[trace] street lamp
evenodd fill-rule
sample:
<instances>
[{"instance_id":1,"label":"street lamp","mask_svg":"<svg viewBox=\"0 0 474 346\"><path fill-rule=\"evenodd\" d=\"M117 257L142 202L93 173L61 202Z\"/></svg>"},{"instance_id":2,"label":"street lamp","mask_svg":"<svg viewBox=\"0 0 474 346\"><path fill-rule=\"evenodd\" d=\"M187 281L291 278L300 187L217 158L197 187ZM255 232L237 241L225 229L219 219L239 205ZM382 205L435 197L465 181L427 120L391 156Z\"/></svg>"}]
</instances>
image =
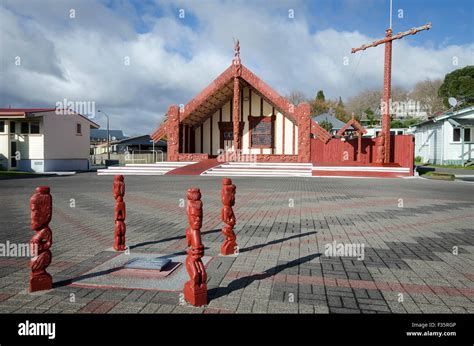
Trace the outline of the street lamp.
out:
<instances>
[{"instance_id":1,"label":"street lamp","mask_svg":"<svg viewBox=\"0 0 474 346\"><path fill-rule=\"evenodd\" d=\"M102 111L103 110L98 110L98 112L100 112L104 114L106 116L107 120L107 152L108 160L110 160L110 143L109 145L110 138L109 121L109 117L106 112Z\"/></svg>"}]
</instances>

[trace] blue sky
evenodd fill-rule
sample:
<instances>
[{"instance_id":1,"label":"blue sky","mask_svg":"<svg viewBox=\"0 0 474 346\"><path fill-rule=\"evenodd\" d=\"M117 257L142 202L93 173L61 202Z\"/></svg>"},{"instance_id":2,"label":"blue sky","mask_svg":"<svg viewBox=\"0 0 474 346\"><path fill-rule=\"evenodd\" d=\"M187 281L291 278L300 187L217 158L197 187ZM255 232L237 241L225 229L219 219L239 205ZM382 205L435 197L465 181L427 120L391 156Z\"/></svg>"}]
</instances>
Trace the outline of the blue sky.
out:
<instances>
[{"instance_id":1,"label":"blue sky","mask_svg":"<svg viewBox=\"0 0 474 346\"><path fill-rule=\"evenodd\" d=\"M327 97L348 99L364 89L381 89L383 76L383 46L369 49L362 53L350 54L350 49L383 37L389 22L389 0L296 0L290 1L170 0L1 0L0 5L0 76L9 82L0 84L0 107L49 107L62 99L96 102L96 107L114 115L114 128L124 129L128 135L150 133L160 121L170 104L185 104L231 64L234 38L240 39L242 62L283 96L297 90L311 98L322 88ZM410 90L418 81L443 78L446 73L467 65L474 65L473 0L393 0L393 29L395 33L432 22L432 29L397 41L394 45L392 84ZM75 11L75 18L70 17L71 8ZM403 18L398 18L399 9L403 11ZM294 18L288 16L289 11L294 11ZM22 64L14 64L19 56ZM96 119L103 126L103 119ZM179 16L182 10L185 18Z\"/></svg>"},{"instance_id":2,"label":"blue sky","mask_svg":"<svg viewBox=\"0 0 474 346\"><path fill-rule=\"evenodd\" d=\"M436 45L455 44L463 44L472 42L474 34L474 1L468 0L393 0L393 20L392 25L394 32L402 31L431 22L436 23L433 27L434 37L430 40L417 36L412 37L413 43L420 44L432 43ZM389 0L319 0L297 1L256 1L236 1L243 6L251 7L265 3L276 3L285 4L297 11L304 11L309 19L309 26L310 32L331 28L347 31L357 30L367 35L374 36L383 36L385 28L389 26ZM148 14L160 17L167 14L159 4L151 0L130 0L130 5L134 8L136 18L135 25L136 32L147 32L151 27L141 18ZM191 14L183 21L194 30L199 30L199 19ZM120 11L124 9L122 1L108 0L103 3L112 9ZM287 16L284 8L279 11L282 17ZM212 2L208 0L200 0L204 2ZM175 10L182 7L175 6ZM125 6L128 12L129 7Z\"/></svg>"}]
</instances>

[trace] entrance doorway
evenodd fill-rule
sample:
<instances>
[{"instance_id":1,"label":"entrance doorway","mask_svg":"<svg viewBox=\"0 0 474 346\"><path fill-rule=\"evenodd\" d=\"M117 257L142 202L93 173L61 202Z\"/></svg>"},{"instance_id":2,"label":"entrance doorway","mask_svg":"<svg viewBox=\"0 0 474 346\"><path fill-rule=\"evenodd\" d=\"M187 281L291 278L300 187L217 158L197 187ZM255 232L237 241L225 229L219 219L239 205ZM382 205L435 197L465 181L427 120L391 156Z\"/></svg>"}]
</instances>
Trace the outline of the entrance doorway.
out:
<instances>
[{"instance_id":1,"label":"entrance doorway","mask_svg":"<svg viewBox=\"0 0 474 346\"><path fill-rule=\"evenodd\" d=\"M17 155L16 157L17 149L17 142L13 140L10 143L10 169L16 169L17 167Z\"/></svg>"},{"instance_id":2,"label":"entrance doorway","mask_svg":"<svg viewBox=\"0 0 474 346\"><path fill-rule=\"evenodd\" d=\"M231 122L219 122L220 138L220 148L224 150L224 151L231 150L233 146L233 123Z\"/></svg>"}]
</instances>

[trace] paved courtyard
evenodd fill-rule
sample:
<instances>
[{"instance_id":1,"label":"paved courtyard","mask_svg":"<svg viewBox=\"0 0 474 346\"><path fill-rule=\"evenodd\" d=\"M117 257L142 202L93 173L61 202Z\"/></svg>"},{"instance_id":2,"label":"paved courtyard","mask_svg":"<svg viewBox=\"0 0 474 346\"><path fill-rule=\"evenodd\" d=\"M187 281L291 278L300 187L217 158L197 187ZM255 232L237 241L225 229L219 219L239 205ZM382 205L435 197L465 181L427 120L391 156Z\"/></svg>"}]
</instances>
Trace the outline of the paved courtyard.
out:
<instances>
[{"instance_id":1,"label":"paved courtyard","mask_svg":"<svg viewBox=\"0 0 474 346\"><path fill-rule=\"evenodd\" d=\"M185 232L187 221L183 204L186 188L194 186L201 188L204 209L203 242L206 247L209 306L197 308L182 303L179 290L151 290L80 285L81 280L92 275L104 279L110 272L94 270L120 254L113 251L113 214L112 177L87 173L66 177L46 177L0 180L0 243L27 243L33 234L29 226L29 199L36 186L47 185L51 187L53 198L53 260L48 270L56 284L53 290L31 294L27 292L29 273L27 257L0 257L0 313L298 313L474 313L474 183L434 181L422 179L248 178L233 178L237 191L235 211L237 219L236 233L240 252L236 257L219 257L219 249L222 242L220 214L220 190L221 178L176 176L126 177L127 239L131 258L136 254L166 254L181 257L186 249ZM330 244L359 246L358 258L346 252L330 258L325 250Z\"/></svg>"}]
</instances>

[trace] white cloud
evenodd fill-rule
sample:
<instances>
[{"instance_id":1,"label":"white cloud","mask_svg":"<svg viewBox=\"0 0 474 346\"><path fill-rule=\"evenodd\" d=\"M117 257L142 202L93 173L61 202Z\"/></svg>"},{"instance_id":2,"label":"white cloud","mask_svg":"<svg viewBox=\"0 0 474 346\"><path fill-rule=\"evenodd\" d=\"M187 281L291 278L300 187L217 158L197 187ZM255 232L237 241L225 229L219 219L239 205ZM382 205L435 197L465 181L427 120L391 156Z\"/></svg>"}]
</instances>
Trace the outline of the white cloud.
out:
<instances>
[{"instance_id":1,"label":"white cloud","mask_svg":"<svg viewBox=\"0 0 474 346\"><path fill-rule=\"evenodd\" d=\"M179 20L177 10L167 2L163 2L165 16L159 18L146 14L146 22L152 29L146 33L136 33L133 28L138 16L129 6L113 11L97 2L57 2L53 10L48 11L46 6L26 6L16 2L7 2L0 10L1 71L3 80L9 81L0 85L0 97L5 103L0 106L48 106L64 99L96 102L96 108L102 108L110 114L113 128L120 128L129 134L149 133L153 131L161 115L165 113L169 104L187 102L230 64L233 51L232 38L240 38L242 62L283 95L296 88L312 98L318 89L323 89L328 97L348 97L367 87L381 87L383 76L383 46L369 49L362 53L350 54L351 48L377 39L357 32L345 32L329 29L311 33L303 10L299 9L294 20L287 17L287 8L279 3L269 9L266 3L256 3L252 7L238 6L231 2L206 2L195 3L183 2L181 6L189 17ZM474 45L433 47L414 47L408 38L394 42L392 84L410 88L418 81L428 78L442 78L447 72L473 63ZM18 55L22 56L23 66L15 66L13 58ZM68 18L68 8L76 8L76 16L74 20ZM190 26L190 16L196 18L198 27ZM124 57L130 57L130 66L124 66ZM344 56L349 58L349 66L343 64ZM428 42L430 31L417 34L426 36ZM453 56L458 58L458 66L453 65Z\"/></svg>"}]
</instances>

